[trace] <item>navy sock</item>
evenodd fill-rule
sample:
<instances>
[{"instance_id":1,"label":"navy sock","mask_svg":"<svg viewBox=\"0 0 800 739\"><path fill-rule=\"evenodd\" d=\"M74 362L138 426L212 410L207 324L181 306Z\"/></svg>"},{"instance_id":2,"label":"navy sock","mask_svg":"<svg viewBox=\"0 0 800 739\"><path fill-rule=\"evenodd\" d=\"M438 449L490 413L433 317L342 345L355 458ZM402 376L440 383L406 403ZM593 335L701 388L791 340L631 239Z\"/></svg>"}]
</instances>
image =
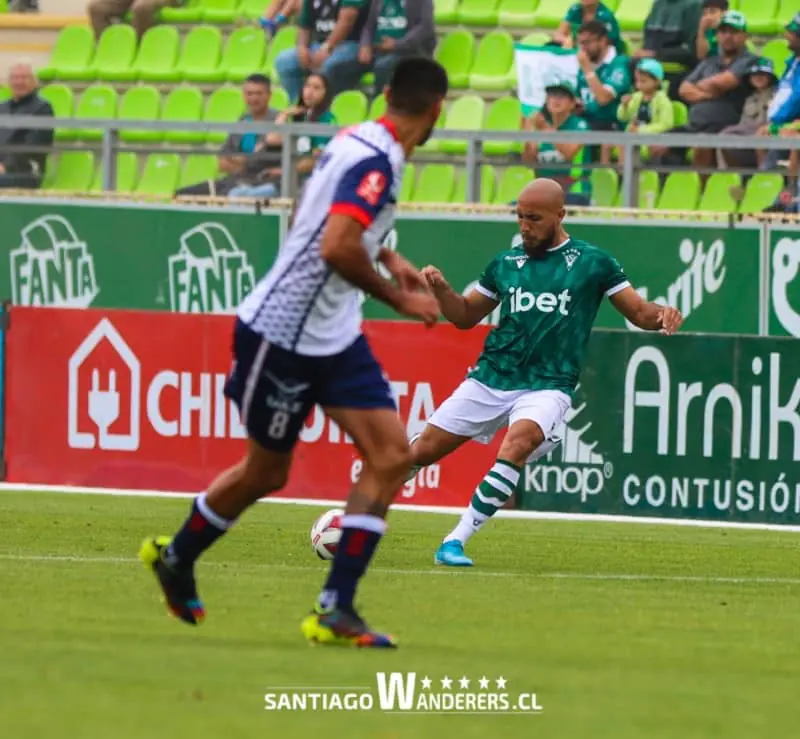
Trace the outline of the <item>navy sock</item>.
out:
<instances>
[{"instance_id":1,"label":"navy sock","mask_svg":"<svg viewBox=\"0 0 800 739\"><path fill-rule=\"evenodd\" d=\"M333 606L349 611L353 611L353 602L358 581L365 573L386 528L386 521L375 516L363 514L351 515L342 517L342 536L327 580L319 599L320 605L327 607Z\"/></svg>"},{"instance_id":2,"label":"navy sock","mask_svg":"<svg viewBox=\"0 0 800 739\"><path fill-rule=\"evenodd\" d=\"M227 531L233 523L215 514L209 507L204 494L194 499L190 514L167 548L164 555L164 561L169 565L176 568L184 568L191 567L199 556Z\"/></svg>"}]
</instances>

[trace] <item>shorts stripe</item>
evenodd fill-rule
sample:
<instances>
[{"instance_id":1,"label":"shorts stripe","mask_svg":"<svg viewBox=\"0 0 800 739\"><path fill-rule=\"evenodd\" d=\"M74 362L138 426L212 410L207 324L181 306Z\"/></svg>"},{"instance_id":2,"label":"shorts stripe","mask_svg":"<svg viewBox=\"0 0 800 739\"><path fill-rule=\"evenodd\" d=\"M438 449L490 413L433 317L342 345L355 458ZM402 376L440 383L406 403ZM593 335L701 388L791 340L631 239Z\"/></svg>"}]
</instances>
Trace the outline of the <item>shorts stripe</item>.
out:
<instances>
[{"instance_id":1,"label":"shorts stripe","mask_svg":"<svg viewBox=\"0 0 800 739\"><path fill-rule=\"evenodd\" d=\"M243 425L247 428L249 414L258 381L261 375L270 344L266 339L262 339L251 367L246 380L242 400L241 413Z\"/></svg>"}]
</instances>

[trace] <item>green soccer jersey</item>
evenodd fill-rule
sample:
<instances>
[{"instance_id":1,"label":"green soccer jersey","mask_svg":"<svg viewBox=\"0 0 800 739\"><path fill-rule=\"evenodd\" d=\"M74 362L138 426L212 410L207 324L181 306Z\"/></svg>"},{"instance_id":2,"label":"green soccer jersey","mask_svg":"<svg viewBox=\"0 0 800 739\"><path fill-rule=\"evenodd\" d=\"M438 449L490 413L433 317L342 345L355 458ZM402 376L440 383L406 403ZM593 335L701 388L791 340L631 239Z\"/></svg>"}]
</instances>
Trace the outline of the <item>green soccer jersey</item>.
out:
<instances>
[{"instance_id":1,"label":"green soccer jersey","mask_svg":"<svg viewBox=\"0 0 800 739\"><path fill-rule=\"evenodd\" d=\"M600 105L595 98L582 69L578 73L577 88L583 107L583 116L590 121L617 121L617 111L621 96L627 93L631 90L632 83L628 57L615 54L614 50L610 49L609 54L612 58L605 60L596 68L595 72L601 84L614 92L614 98L607 105Z\"/></svg>"},{"instance_id":2,"label":"green soccer jersey","mask_svg":"<svg viewBox=\"0 0 800 739\"><path fill-rule=\"evenodd\" d=\"M608 32L608 37L613 46L622 54L625 50L625 45L621 37L620 27L614 14L605 4L599 2L594 19L604 24ZM577 38L578 31L584 22L584 15L583 6L579 3L574 3L568 10L563 20L569 24L573 39Z\"/></svg>"},{"instance_id":3,"label":"green soccer jersey","mask_svg":"<svg viewBox=\"0 0 800 739\"><path fill-rule=\"evenodd\" d=\"M707 58L717 55L719 51L717 33L717 29L713 28L707 28L704 33L705 39L708 45L708 49Z\"/></svg>"},{"instance_id":4,"label":"green soccer jersey","mask_svg":"<svg viewBox=\"0 0 800 739\"><path fill-rule=\"evenodd\" d=\"M540 259L531 259L520 245L496 255L480 278L477 289L483 294L501 303L500 321L487 338L483 351L469 376L491 388L499 390L559 390L571 395L578 381L593 323L604 296L614 294L630 284L616 259L600 249L585 242L571 238L550 250Z\"/></svg>"},{"instance_id":5,"label":"green soccer jersey","mask_svg":"<svg viewBox=\"0 0 800 739\"><path fill-rule=\"evenodd\" d=\"M407 32L408 23L405 6L405 0L383 0L381 8L378 17L375 38L378 41L385 37L392 38L396 40L403 38Z\"/></svg>"}]
</instances>

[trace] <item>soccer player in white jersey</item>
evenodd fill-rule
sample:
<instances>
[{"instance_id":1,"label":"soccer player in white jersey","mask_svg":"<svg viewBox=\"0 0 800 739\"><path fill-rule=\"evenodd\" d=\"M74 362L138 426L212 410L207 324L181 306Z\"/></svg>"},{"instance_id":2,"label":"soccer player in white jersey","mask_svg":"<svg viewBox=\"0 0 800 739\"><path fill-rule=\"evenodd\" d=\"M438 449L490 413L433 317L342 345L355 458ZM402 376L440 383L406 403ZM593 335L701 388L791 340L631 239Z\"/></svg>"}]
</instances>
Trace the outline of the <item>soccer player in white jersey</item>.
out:
<instances>
[{"instance_id":1,"label":"soccer player in white jersey","mask_svg":"<svg viewBox=\"0 0 800 739\"><path fill-rule=\"evenodd\" d=\"M576 387L595 316L604 297L636 327L672 335L684 321L676 309L645 301L633 288L615 258L597 247L570 237L561 224L565 214L563 188L553 180L539 179L526 186L519 197L517 211L522 245L499 253L488 266L475 289L465 296L454 291L433 265L421 270L439 301L444 317L461 329L473 328L501 303L500 324L488 335L483 352L465 380L431 417L421 435L412 444L415 469L432 464L472 439L488 443L500 427L509 426L494 464L474 492L471 501L454 530L447 535L435 555L435 563L451 566L470 566L474 562L464 554L464 545L507 500L518 484L523 464L544 457L559 441L555 435L571 405L571 395Z\"/></svg>"},{"instance_id":2,"label":"soccer player in white jersey","mask_svg":"<svg viewBox=\"0 0 800 739\"><path fill-rule=\"evenodd\" d=\"M361 330L361 290L388 304L399 313L433 326L439 315L438 305L418 270L381 244L393 224L396 201L406 158L431 136L449 86L445 70L436 61L411 57L399 62L388 88L386 117L341 131L324 150L306 186L290 230L272 268L240 306L234 330L234 364L225 393L237 403L248 434L247 454L238 464L222 473L193 503L190 514L174 537L146 538L139 556L155 573L172 614L192 625L204 619L204 609L196 590L193 564L257 499L286 485L297 436L315 403L353 439L365 462L347 502L338 550L313 613L303 621L302 632L312 642L373 647L394 647L393 637L370 630L354 609L354 594L384 532L386 512L411 468L409 445L389 385ZM387 281L373 268L377 259L395 279Z\"/></svg>"}]
</instances>

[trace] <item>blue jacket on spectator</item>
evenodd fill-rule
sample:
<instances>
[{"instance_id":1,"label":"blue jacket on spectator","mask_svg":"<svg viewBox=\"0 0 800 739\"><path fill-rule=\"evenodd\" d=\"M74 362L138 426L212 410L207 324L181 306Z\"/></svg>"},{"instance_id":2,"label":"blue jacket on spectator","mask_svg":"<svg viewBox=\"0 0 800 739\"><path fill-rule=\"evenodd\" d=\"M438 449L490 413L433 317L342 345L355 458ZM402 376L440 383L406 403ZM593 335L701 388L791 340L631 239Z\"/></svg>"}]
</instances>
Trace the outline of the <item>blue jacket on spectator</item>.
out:
<instances>
[{"instance_id":1,"label":"blue jacket on spectator","mask_svg":"<svg viewBox=\"0 0 800 739\"><path fill-rule=\"evenodd\" d=\"M794 56L787 63L786 68L778 84L775 95L768 109L768 120L772 126L779 127L792 122L800 118L800 57Z\"/></svg>"}]
</instances>

